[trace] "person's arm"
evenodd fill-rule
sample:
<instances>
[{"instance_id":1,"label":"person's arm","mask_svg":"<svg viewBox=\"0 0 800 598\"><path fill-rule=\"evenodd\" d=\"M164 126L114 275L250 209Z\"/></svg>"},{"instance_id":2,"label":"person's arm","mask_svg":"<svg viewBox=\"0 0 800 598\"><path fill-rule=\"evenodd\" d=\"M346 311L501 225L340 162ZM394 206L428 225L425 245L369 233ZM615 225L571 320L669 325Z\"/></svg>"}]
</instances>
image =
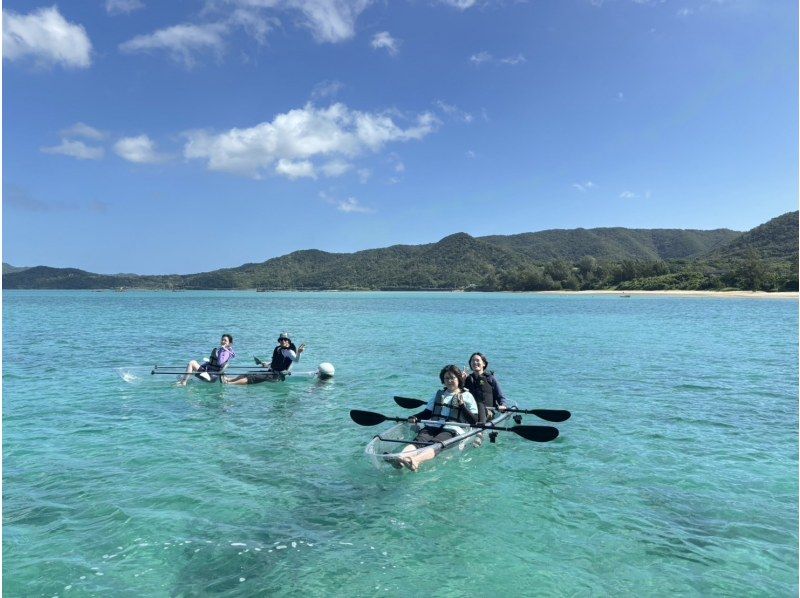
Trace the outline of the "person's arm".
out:
<instances>
[{"instance_id":1,"label":"person's arm","mask_svg":"<svg viewBox=\"0 0 800 598\"><path fill-rule=\"evenodd\" d=\"M296 352L290 349L283 349L282 352L283 355L288 358L294 363L299 362L300 360L300 356L305 349L305 344L301 344L298 348Z\"/></svg>"},{"instance_id":2,"label":"person's arm","mask_svg":"<svg viewBox=\"0 0 800 598\"><path fill-rule=\"evenodd\" d=\"M479 422L480 418L480 414L476 400L469 391L466 390L461 392L460 396L461 402L464 408L462 411L470 424L475 424Z\"/></svg>"},{"instance_id":3,"label":"person's arm","mask_svg":"<svg viewBox=\"0 0 800 598\"><path fill-rule=\"evenodd\" d=\"M493 396L495 397L495 401L498 406L508 407L507 400L502 391L498 381L494 375L490 379L490 383L492 387L493 391Z\"/></svg>"},{"instance_id":4,"label":"person's arm","mask_svg":"<svg viewBox=\"0 0 800 598\"><path fill-rule=\"evenodd\" d=\"M235 357L235 353L230 349L222 348L218 353L218 363L221 368L225 366L231 359Z\"/></svg>"},{"instance_id":5,"label":"person's arm","mask_svg":"<svg viewBox=\"0 0 800 598\"><path fill-rule=\"evenodd\" d=\"M424 410L414 415L409 417L407 421L410 423L416 423L419 421L429 419L433 415L433 411L435 403L439 395L438 391L433 398L429 401Z\"/></svg>"}]
</instances>

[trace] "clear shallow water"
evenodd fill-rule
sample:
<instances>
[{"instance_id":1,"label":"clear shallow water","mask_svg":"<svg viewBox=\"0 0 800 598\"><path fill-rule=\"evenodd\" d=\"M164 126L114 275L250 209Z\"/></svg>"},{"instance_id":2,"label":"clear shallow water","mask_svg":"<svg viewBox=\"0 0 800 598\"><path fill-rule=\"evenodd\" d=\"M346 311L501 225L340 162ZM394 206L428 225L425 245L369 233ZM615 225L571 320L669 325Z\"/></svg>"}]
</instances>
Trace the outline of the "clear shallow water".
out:
<instances>
[{"instance_id":1,"label":"clear shallow water","mask_svg":"<svg viewBox=\"0 0 800 598\"><path fill-rule=\"evenodd\" d=\"M795 596L798 591L798 308L795 300L580 297L478 294L373 293L137 292L118 293L5 291L3 297L3 590L8 596L273 595L520 595L691 594ZM449 362L463 364L476 348L486 353L508 396L524 406L572 410L558 441L539 445L510 434L462 459L425 465L419 474L376 471L362 454L365 444L384 427L361 428L348 420L350 407L408 415L391 401L394 394L427 398L436 389L438 368ZM327 385L304 381L246 387L192 384L176 389L170 377L148 377L136 385L120 380L114 367L181 363L207 355L223 331L234 334L239 366L269 354L281 329L309 345L298 370L331 360L338 372ZM547 424L529 415L524 422Z\"/></svg>"}]
</instances>

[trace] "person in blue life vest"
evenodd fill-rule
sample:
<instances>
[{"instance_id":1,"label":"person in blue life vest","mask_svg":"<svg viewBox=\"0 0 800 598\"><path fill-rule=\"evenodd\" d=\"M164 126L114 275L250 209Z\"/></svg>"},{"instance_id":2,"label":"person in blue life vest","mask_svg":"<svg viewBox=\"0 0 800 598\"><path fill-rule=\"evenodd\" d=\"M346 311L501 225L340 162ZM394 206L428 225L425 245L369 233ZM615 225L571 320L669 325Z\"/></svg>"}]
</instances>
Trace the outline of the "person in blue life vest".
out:
<instances>
[{"instance_id":1,"label":"person in blue life vest","mask_svg":"<svg viewBox=\"0 0 800 598\"><path fill-rule=\"evenodd\" d=\"M295 362L299 362L300 356L305 351L305 344L301 344L298 349L294 344L286 332L280 334L270 362L266 363L256 358L256 363L267 371L261 372L253 372L230 378L223 377L223 383L236 385L283 381Z\"/></svg>"},{"instance_id":2,"label":"person in blue life vest","mask_svg":"<svg viewBox=\"0 0 800 598\"><path fill-rule=\"evenodd\" d=\"M468 427L456 425L459 423L474 424L478 422L479 413L477 404L470 392L462 387L463 373L456 365L447 365L440 371L439 378L445 388L438 390L422 412L408 418L409 423L413 424L420 421L441 422L441 425L425 424L411 443L402 450L397 467L405 467L416 472L421 463L436 457L438 445L426 443L439 443L450 439L464 432ZM427 448L416 455L401 456L402 454L414 451L427 444Z\"/></svg>"},{"instance_id":3,"label":"person in blue life vest","mask_svg":"<svg viewBox=\"0 0 800 598\"><path fill-rule=\"evenodd\" d=\"M477 402L479 411L479 422L484 423L492 419L496 411L505 411L508 407L506 399L494 374L488 368L488 360L485 355L479 352L475 352L470 356L469 363L471 371L464 381L464 387L470 392Z\"/></svg>"},{"instance_id":4,"label":"person in blue life vest","mask_svg":"<svg viewBox=\"0 0 800 598\"><path fill-rule=\"evenodd\" d=\"M195 360L190 361L186 368L186 372L177 383L178 386L185 386L191 374L200 379L206 382L216 382L219 378L231 359L235 358L235 353L232 348L233 338L230 334L223 334L220 342L220 346L213 349L208 360L201 364Z\"/></svg>"}]
</instances>

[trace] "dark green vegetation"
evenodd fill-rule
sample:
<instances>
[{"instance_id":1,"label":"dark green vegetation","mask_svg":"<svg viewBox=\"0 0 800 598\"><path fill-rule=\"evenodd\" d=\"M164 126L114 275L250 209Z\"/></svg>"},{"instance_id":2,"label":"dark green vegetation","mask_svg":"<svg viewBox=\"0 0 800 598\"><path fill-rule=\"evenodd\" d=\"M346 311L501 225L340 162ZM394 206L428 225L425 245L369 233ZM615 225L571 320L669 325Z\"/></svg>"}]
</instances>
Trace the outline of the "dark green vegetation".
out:
<instances>
[{"instance_id":1,"label":"dark green vegetation","mask_svg":"<svg viewBox=\"0 0 800 598\"><path fill-rule=\"evenodd\" d=\"M131 274L101 275L74 269L60 269L41 266L10 272L4 263L3 288L52 289L105 289L109 288L184 289L209 289L322 290L326 289L403 290L468 290L511 291L613 289L626 290L695 290L736 289L777 291L798 290L798 212L789 212L745 233L722 229L709 231L664 229L644 230L617 228L553 230L507 236L474 237L460 232L432 244L413 246L401 245L346 254L337 254L307 249L259 263L191 275L139 276Z\"/></svg>"}]
</instances>

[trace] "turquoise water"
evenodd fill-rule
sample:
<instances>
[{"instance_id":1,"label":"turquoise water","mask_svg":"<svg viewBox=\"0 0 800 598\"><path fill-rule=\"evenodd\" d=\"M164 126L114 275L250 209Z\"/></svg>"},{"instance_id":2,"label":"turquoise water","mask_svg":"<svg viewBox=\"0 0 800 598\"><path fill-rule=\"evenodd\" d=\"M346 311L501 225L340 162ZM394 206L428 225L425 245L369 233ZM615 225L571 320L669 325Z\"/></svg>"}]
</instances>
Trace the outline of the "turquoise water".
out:
<instances>
[{"instance_id":1,"label":"turquoise water","mask_svg":"<svg viewBox=\"0 0 800 598\"><path fill-rule=\"evenodd\" d=\"M405 293L89 292L3 292L3 589L6 596L277 596L648 595L735 595L796 596L798 590L798 308L796 300L772 300ZM485 351L508 396L523 406L572 410L558 440L540 445L509 434L461 458L426 464L420 473L375 471L362 453L371 436L389 425L361 428L347 418L351 407L407 416L391 399L394 394L428 398L438 385L437 372L446 362L464 364L473 350ZM206 356L223 331L233 333L240 366L269 353L282 329L309 345L298 371L330 360L338 372L331 383L303 381L240 387L194 384L176 389L170 377L146 376L129 384L116 375L115 367L181 363ZM548 424L529 415L525 424Z\"/></svg>"}]
</instances>

